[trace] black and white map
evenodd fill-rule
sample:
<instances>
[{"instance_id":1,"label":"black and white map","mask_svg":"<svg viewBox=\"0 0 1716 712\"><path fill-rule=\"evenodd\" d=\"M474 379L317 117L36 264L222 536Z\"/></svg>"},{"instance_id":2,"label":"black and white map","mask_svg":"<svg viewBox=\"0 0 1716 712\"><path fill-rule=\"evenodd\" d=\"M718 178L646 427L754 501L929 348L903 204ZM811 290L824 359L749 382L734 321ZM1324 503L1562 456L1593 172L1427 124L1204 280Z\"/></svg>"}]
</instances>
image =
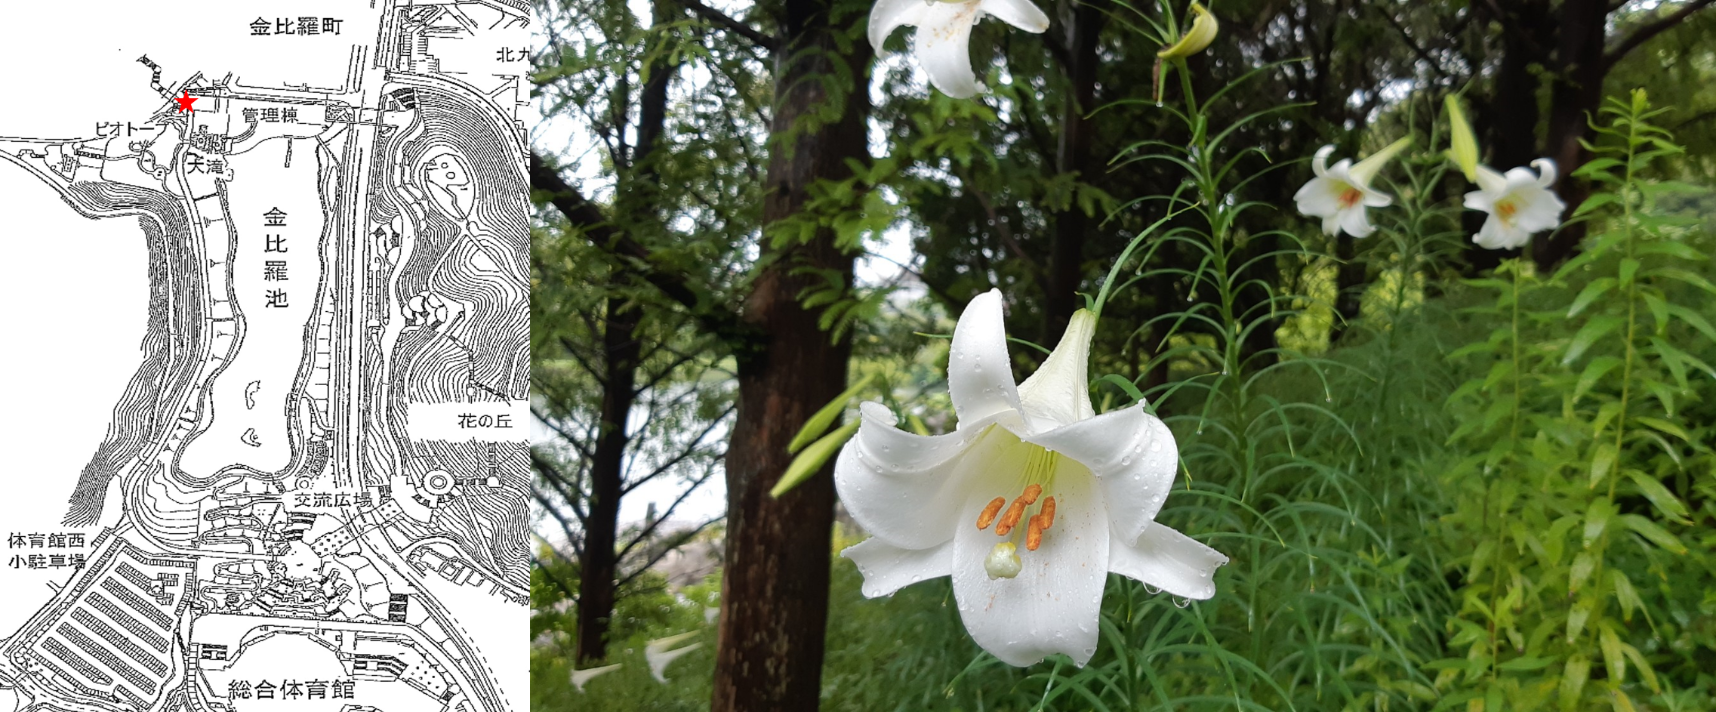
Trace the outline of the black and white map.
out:
<instances>
[{"instance_id":1,"label":"black and white map","mask_svg":"<svg viewBox=\"0 0 1716 712\"><path fill-rule=\"evenodd\" d=\"M0 422L6 487L0 493L0 712L368 712L519 712L528 702L528 198L524 164L530 12L523 0L283 0L271 3L149 1L12 4L0 34L0 87L12 111L0 113L0 285L9 411Z\"/></svg>"}]
</instances>

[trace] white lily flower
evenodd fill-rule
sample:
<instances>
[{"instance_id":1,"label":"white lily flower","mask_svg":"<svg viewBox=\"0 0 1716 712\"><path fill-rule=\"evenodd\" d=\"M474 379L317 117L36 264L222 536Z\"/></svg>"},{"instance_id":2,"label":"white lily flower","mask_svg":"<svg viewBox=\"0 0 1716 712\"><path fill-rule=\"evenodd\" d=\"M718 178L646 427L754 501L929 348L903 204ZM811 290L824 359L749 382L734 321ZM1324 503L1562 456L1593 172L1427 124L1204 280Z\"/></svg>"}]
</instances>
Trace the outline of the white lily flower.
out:
<instances>
[{"instance_id":1,"label":"white lily flower","mask_svg":"<svg viewBox=\"0 0 1716 712\"><path fill-rule=\"evenodd\" d=\"M1322 230L1327 236L1343 231L1356 238L1367 237L1375 231L1366 214L1366 207L1386 207L1392 204L1392 197L1370 187L1369 182L1385 162L1410 142L1404 138L1355 165L1348 159L1343 159L1331 167L1327 165L1327 159L1334 149L1332 145L1323 146L1314 154L1312 166L1315 177L1304 185L1294 196L1300 214L1323 219Z\"/></svg>"},{"instance_id":2,"label":"white lily flower","mask_svg":"<svg viewBox=\"0 0 1716 712\"><path fill-rule=\"evenodd\" d=\"M653 640L646 643L646 651L652 651L659 652L664 651L679 643L689 639L698 635L700 631L693 630L671 636Z\"/></svg>"},{"instance_id":3,"label":"white lily flower","mask_svg":"<svg viewBox=\"0 0 1716 712\"><path fill-rule=\"evenodd\" d=\"M935 87L953 98L969 98L977 92L976 78L972 68L968 44L973 25L987 14L1018 28L1033 33L1041 33L1049 27L1049 18L1029 0L878 0L869 17L868 36L873 47L880 56L884 41L899 26L916 26L913 51Z\"/></svg>"},{"instance_id":4,"label":"white lily flower","mask_svg":"<svg viewBox=\"0 0 1716 712\"><path fill-rule=\"evenodd\" d=\"M665 670L669 664L678 658L701 647L702 643L698 642L673 650L666 650L651 646L646 647L645 656L652 675L659 682L666 685Z\"/></svg>"},{"instance_id":5,"label":"white lily flower","mask_svg":"<svg viewBox=\"0 0 1716 712\"><path fill-rule=\"evenodd\" d=\"M582 694L585 685L589 680L606 673L611 672L620 668L620 664L609 665L581 670L573 670L570 675L572 684Z\"/></svg>"},{"instance_id":6,"label":"white lily flower","mask_svg":"<svg viewBox=\"0 0 1716 712\"><path fill-rule=\"evenodd\" d=\"M1514 249L1526 244L1533 233L1554 228L1559 224L1565 203L1550 189L1557 177L1555 162L1549 159L1537 159L1530 164L1538 170L1536 174L1524 167L1513 168L1503 175L1486 166L1477 165L1475 178L1480 190L1466 193L1464 207L1486 212L1490 215L1474 238L1475 244L1490 249Z\"/></svg>"},{"instance_id":7,"label":"white lily flower","mask_svg":"<svg viewBox=\"0 0 1716 712\"><path fill-rule=\"evenodd\" d=\"M1215 550L1153 520L1172 486L1178 452L1168 428L1141 404L1096 416L1088 392L1087 361L1096 318L1084 309L1074 315L1060 343L1035 374L1015 386L1006 345L1000 291L994 290L974 298L954 329L947 381L959 424L956 432L926 437L897 429L891 412L879 403L863 403L859 433L843 448L835 467L836 486L847 510L873 537L843 551L864 574L863 595L879 598L918 581L949 575L964 624L979 645L1009 665L1026 666L1061 652L1082 667L1097 648L1100 605L1108 571L1116 572L1185 598L1206 599L1214 595L1213 573L1229 559Z\"/></svg>"}]
</instances>

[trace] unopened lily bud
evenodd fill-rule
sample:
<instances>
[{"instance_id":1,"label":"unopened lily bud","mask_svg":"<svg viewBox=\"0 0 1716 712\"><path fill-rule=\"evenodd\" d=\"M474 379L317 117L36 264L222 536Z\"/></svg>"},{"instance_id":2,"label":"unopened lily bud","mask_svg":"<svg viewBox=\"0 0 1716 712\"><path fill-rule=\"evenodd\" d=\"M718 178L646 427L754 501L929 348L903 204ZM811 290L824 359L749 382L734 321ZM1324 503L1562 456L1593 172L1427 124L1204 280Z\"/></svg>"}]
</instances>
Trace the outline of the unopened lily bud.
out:
<instances>
[{"instance_id":1,"label":"unopened lily bud","mask_svg":"<svg viewBox=\"0 0 1716 712\"><path fill-rule=\"evenodd\" d=\"M1193 2L1189 8L1195 17L1191 29L1172 45L1160 50L1157 57L1167 59L1188 57L1201 51L1210 45L1218 33L1219 25L1213 15L1200 3Z\"/></svg>"},{"instance_id":2,"label":"unopened lily bud","mask_svg":"<svg viewBox=\"0 0 1716 712\"><path fill-rule=\"evenodd\" d=\"M1474 133L1464 114L1457 96L1449 95L1444 100L1450 126L1450 146L1447 155L1461 170L1469 181L1476 181L1479 156Z\"/></svg>"}]
</instances>

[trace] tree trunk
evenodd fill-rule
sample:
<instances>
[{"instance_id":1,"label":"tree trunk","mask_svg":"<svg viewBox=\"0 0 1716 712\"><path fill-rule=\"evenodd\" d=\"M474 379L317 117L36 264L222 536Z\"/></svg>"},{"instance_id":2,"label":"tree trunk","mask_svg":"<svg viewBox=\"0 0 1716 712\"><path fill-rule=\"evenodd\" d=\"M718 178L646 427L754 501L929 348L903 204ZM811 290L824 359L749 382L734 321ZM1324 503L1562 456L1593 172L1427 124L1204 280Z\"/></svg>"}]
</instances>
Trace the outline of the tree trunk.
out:
<instances>
[{"instance_id":1,"label":"tree trunk","mask_svg":"<svg viewBox=\"0 0 1716 712\"><path fill-rule=\"evenodd\" d=\"M605 658L608 629L614 603L617 562L616 541L620 498L623 486L624 455L629 439L626 429L627 419L635 399L635 376L640 354L640 342L634 337L640 316L637 307L627 308L622 297L608 297L603 338L605 370L597 440L591 463L590 501L584 523L584 543L580 557L579 599L577 625L577 659L580 665L597 662Z\"/></svg>"},{"instance_id":2,"label":"tree trunk","mask_svg":"<svg viewBox=\"0 0 1716 712\"><path fill-rule=\"evenodd\" d=\"M1093 180L1091 161L1092 148L1091 123L1085 116L1096 108L1094 92L1099 61L1097 54L1098 39L1106 18L1106 0L1082 0L1074 3L1073 22L1067 30L1069 97L1062 110L1056 170L1061 174L1076 173L1078 181L1087 183ZM1074 195L1071 204L1054 217L1055 232L1052 237L1042 324L1037 343L1049 346L1056 344L1079 305L1076 294L1083 282L1083 254L1090 222Z\"/></svg>"},{"instance_id":3,"label":"tree trunk","mask_svg":"<svg viewBox=\"0 0 1716 712\"><path fill-rule=\"evenodd\" d=\"M592 462L590 500L584 525L585 541L580 563L579 600L577 628L577 661L582 666L605 658L609 623L616 598L618 513L624 484L624 456L629 440L625 428L635 399L636 372L641 356L641 345L636 334L641 318L641 305L628 305L623 297L611 296L606 301L604 340L605 377L597 443ZM659 230L659 174L654 165L654 153L664 131L668 88L677 67L667 61L666 52L657 52L641 97L636 147L616 200L620 214L632 229ZM657 0L652 9L654 27L661 28L674 21L677 13L670 0ZM630 282L622 261L616 269L610 293L615 295Z\"/></svg>"},{"instance_id":4,"label":"tree trunk","mask_svg":"<svg viewBox=\"0 0 1716 712\"><path fill-rule=\"evenodd\" d=\"M819 311L801 307L800 291L825 282L807 270L834 271L850 286L854 256L836 247L832 233L822 229L807 243L777 249L767 244L742 319L767 336L758 351L739 365L739 402L726 461L728 504L725 571L722 583L720 632L711 712L814 710L818 707L826 628L834 490L828 468L777 500L768 494L792 459L785 448L806 419L845 389L850 340L833 341L818 325ZM831 0L787 0L781 30L781 49L774 54L776 90L764 214L765 225L800 214L816 181L850 177L847 159L868 160L865 129L869 106L865 80L870 45L850 38L849 28L863 16L833 17ZM833 105L844 110L832 121L816 117ZM825 81L828 76L854 77L849 87ZM829 88L848 93L831 97Z\"/></svg>"},{"instance_id":5,"label":"tree trunk","mask_svg":"<svg viewBox=\"0 0 1716 712\"><path fill-rule=\"evenodd\" d=\"M1589 155L1579 141L1588 134L1587 120L1600 106L1607 67L1604 60L1605 26L1608 10L1607 0L1565 0L1559 14L1560 25L1554 84L1552 90L1546 151L1556 163L1560 176L1557 191L1571 213L1589 194L1589 186L1585 181L1567 177L1588 159ZM1533 243L1533 255L1540 269L1547 270L1574 254L1585 233L1584 224L1567 225L1551 235L1539 236Z\"/></svg>"},{"instance_id":6,"label":"tree trunk","mask_svg":"<svg viewBox=\"0 0 1716 712\"><path fill-rule=\"evenodd\" d=\"M1488 143L1492 148L1488 165L1504 172L1512 167L1526 165L1541 155L1537 140L1540 115L1538 98L1539 80L1532 67L1547 65L1546 44L1553 35L1553 28L1546 24L1549 8L1538 0L1504 3L1499 20L1503 28L1501 36L1503 54L1497 72L1493 95L1488 102L1467 101L1479 126L1487 127ZM1495 269L1502 260L1518 250L1491 250L1466 241L1467 275L1474 276ZM1466 234L1474 234L1481 228L1485 215L1476 211L1466 211L1461 218Z\"/></svg>"}]
</instances>

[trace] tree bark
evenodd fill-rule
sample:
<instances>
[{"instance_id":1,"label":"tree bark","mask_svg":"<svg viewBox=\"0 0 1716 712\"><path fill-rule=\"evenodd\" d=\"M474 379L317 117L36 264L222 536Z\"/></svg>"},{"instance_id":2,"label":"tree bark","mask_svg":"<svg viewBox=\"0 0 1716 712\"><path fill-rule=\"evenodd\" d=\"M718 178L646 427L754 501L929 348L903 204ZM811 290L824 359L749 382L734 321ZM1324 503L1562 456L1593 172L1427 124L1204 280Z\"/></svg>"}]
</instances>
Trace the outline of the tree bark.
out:
<instances>
[{"instance_id":1,"label":"tree bark","mask_svg":"<svg viewBox=\"0 0 1716 712\"><path fill-rule=\"evenodd\" d=\"M850 286L854 256L835 245L833 233L823 229L805 244L776 247L765 238L764 256L743 309L743 320L767 335L754 357L738 365L739 403L726 461L728 504L726 548L712 712L817 709L826 631L834 489L828 468L777 500L768 494L791 461L786 446L807 419L845 388L850 340L833 341L818 325L819 311L803 308L797 296L806 288L826 284L807 270L834 271ZM853 11L837 17L833 0L787 0L775 62L775 99L763 222L768 226L802 213L816 181L850 177L847 159L868 160L865 129L869 106L864 80L871 53L867 42L850 40L848 29L863 16ZM831 106L842 107L837 119L818 117ZM855 78L849 87L825 79L842 75Z\"/></svg>"},{"instance_id":2,"label":"tree bark","mask_svg":"<svg viewBox=\"0 0 1716 712\"><path fill-rule=\"evenodd\" d=\"M1096 108L1095 87L1099 59L1097 53L1098 40L1107 16L1107 0L1075 0L1072 25L1067 29L1069 100L1063 105L1056 168L1058 174L1076 173L1078 182L1092 181L1092 126L1086 116ZM1043 318L1037 343L1048 345L1056 344L1078 307L1077 293L1083 282L1083 252L1091 222L1074 196L1069 207L1055 216L1046 283Z\"/></svg>"},{"instance_id":3,"label":"tree bark","mask_svg":"<svg viewBox=\"0 0 1716 712\"><path fill-rule=\"evenodd\" d=\"M1565 0L1559 14L1560 24L1556 58L1556 71L1552 90L1546 151L1562 173L1556 189L1570 214L1590 193L1587 181L1572 178L1567 175L1582 165L1590 156L1579 141L1588 133L1587 119L1600 107L1604 80L1608 68L1604 60L1605 25L1608 12L1607 0ZM1584 224L1576 223L1533 241L1533 256L1540 269L1548 270L1572 255L1585 234Z\"/></svg>"},{"instance_id":4,"label":"tree bark","mask_svg":"<svg viewBox=\"0 0 1716 712\"><path fill-rule=\"evenodd\" d=\"M622 261L615 269L606 306L603 338L605 373L596 447L592 458L590 500L584 526L586 539L581 553L576 657L580 665L598 662L605 657L609 624L616 599L618 515L624 484L624 456L629 441L626 426L637 395L635 385L642 349L636 333L641 320L641 308L616 294L633 278ZM655 151L664 132L668 88L677 67L667 61L667 52L657 52L647 71L649 78L640 97L636 147L616 201L622 215L636 226L654 229L662 212L658 200L659 171L655 168ZM652 5L653 27L663 28L676 19L672 0L657 0Z\"/></svg>"},{"instance_id":5,"label":"tree bark","mask_svg":"<svg viewBox=\"0 0 1716 712\"><path fill-rule=\"evenodd\" d=\"M1541 156L1538 143L1538 126L1540 119L1538 96L1539 80L1531 68L1548 65L1547 42L1553 37L1553 27L1546 24L1549 7L1540 0L1521 0L1500 5L1502 56L1497 71L1493 97L1487 102L1467 102L1480 126L1487 127L1488 144L1492 148L1488 164L1504 171L1513 166L1522 166ZM1473 276L1496 269L1504 258L1516 254L1519 250L1490 250L1467 241L1466 248L1467 275ZM1462 216L1462 226L1467 234L1475 234L1481 227L1485 216L1481 212L1467 211Z\"/></svg>"},{"instance_id":6,"label":"tree bark","mask_svg":"<svg viewBox=\"0 0 1716 712\"><path fill-rule=\"evenodd\" d=\"M591 463L588 513L584 522L584 545L581 551L576 655L580 665L597 662L605 657L609 625L615 600L617 564L616 540L620 497L623 487L624 455L629 439L625 426L635 398L635 376L641 349L635 333L639 322L639 310L634 306L629 309L622 298L612 295L607 301L603 338L605 370L597 440Z\"/></svg>"}]
</instances>

